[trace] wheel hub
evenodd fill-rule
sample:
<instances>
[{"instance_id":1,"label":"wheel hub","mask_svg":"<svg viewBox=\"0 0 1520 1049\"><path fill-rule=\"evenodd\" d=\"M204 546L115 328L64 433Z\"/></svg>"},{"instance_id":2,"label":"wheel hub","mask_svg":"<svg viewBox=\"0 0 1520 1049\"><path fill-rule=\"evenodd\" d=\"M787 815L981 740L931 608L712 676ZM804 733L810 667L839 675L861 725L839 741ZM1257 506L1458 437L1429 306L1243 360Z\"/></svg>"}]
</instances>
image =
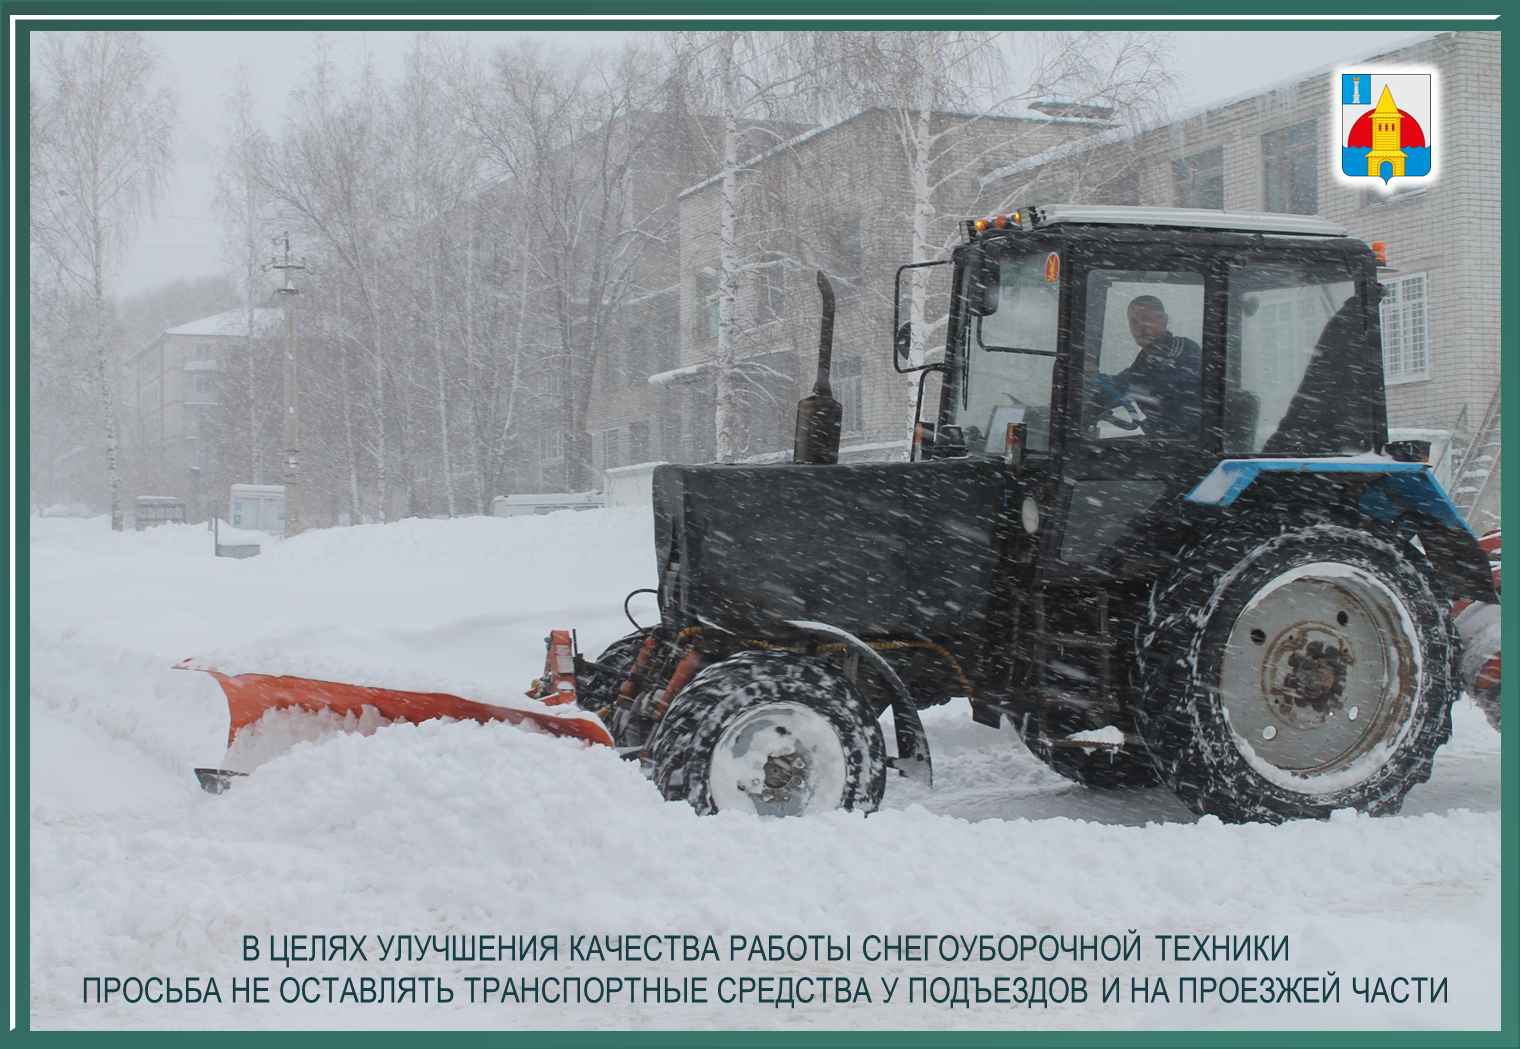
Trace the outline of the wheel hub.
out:
<instances>
[{"instance_id":1,"label":"wheel hub","mask_svg":"<svg viewBox=\"0 0 1520 1049\"><path fill-rule=\"evenodd\" d=\"M1268 683L1268 690L1277 692L1281 700L1279 708L1288 707L1312 710L1315 714L1328 715L1332 709L1341 707L1349 666L1352 661L1345 650L1350 640L1338 636L1322 625L1299 624L1292 628L1281 646L1286 672L1275 689ZM1288 709L1280 711L1292 717L1296 711ZM1320 638L1310 640L1316 633Z\"/></svg>"},{"instance_id":2,"label":"wheel hub","mask_svg":"<svg viewBox=\"0 0 1520 1049\"><path fill-rule=\"evenodd\" d=\"M794 791L802 790L806 786L808 766L805 755L794 752L789 754L776 754L769 757L763 768L764 789L758 792L759 798L765 802L783 804L791 800ZM739 783L740 789L747 789L745 784Z\"/></svg>"},{"instance_id":3,"label":"wheel hub","mask_svg":"<svg viewBox=\"0 0 1520 1049\"><path fill-rule=\"evenodd\" d=\"M1397 597L1376 577L1342 563L1304 565L1269 581L1244 608L1231 628L1221 660L1221 700L1243 755L1270 777L1296 790L1314 791L1396 737L1418 690L1419 665Z\"/></svg>"},{"instance_id":4,"label":"wheel hub","mask_svg":"<svg viewBox=\"0 0 1520 1049\"><path fill-rule=\"evenodd\" d=\"M736 718L721 735L713 753L711 779L714 802L719 809L737 809L765 816L794 815L838 807L845 789L845 768L840 735L825 717L799 704L781 702L759 705Z\"/></svg>"}]
</instances>

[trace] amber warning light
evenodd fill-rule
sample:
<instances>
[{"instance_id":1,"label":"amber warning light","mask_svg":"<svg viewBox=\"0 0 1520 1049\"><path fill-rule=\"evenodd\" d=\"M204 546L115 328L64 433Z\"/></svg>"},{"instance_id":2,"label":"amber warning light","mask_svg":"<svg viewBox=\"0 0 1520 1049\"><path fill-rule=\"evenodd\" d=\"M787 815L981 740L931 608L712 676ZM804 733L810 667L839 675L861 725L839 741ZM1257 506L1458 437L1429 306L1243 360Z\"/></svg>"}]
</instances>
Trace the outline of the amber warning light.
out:
<instances>
[{"instance_id":1,"label":"amber warning light","mask_svg":"<svg viewBox=\"0 0 1520 1049\"><path fill-rule=\"evenodd\" d=\"M1371 244L1377 265L1386 267L1387 263L1386 242L1380 241L1376 241Z\"/></svg>"},{"instance_id":2,"label":"amber warning light","mask_svg":"<svg viewBox=\"0 0 1520 1049\"><path fill-rule=\"evenodd\" d=\"M1020 227L1021 221L1021 213L1016 211L1010 215L999 215L990 219L984 218L976 219L973 224L975 230L980 233L992 228L1001 230Z\"/></svg>"}]
</instances>

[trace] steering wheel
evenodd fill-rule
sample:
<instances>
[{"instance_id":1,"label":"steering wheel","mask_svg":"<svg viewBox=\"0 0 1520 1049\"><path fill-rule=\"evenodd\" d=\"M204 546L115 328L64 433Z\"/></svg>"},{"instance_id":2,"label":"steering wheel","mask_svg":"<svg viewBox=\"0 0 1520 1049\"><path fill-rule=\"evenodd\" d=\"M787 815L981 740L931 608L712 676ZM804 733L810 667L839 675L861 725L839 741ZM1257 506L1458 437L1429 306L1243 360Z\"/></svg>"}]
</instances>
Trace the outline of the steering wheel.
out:
<instances>
[{"instance_id":1,"label":"steering wheel","mask_svg":"<svg viewBox=\"0 0 1520 1049\"><path fill-rule=\"evenodd\" d=\"M1107 416L1101 421L1107 421L1121 429L1131 431L1143 429L1146 418L1137 405L1117 388L1110 379L1100 374L1093 374L1092 379L1097 387L1119 401L1119 404L1110 406L1107 410ZM1128 418L1119 417L1115 411L1122 406L1128 414Z\"/></svg>"}]
</instances>

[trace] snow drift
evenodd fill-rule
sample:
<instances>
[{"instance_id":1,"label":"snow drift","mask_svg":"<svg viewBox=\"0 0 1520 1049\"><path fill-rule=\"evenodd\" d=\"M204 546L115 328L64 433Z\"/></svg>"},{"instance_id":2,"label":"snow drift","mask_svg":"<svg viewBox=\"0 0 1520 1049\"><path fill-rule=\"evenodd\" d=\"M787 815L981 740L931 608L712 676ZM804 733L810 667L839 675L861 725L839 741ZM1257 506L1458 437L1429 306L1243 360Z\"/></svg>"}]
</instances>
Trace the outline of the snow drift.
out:
<instances>
[{"instance_id":1,"label":"snow drift","mask_svg":"<svg viewBox=\"0 0 1520 1049\"><path fill-rule=\"evenodd\" d=\"M30 960L33 1027L495 1028L1050 1027L1485 1028L1499 1025L1499 738L1466 700L1455 711L1455 736L1399 817L1244 827L1194 819L1165 790L1094 793L1062 780L1026 752L1014 733L972 724L962 700L925 713L937 771L933 790L892 778L882 812L783 820L695 815L685 804L665 803L635 767L606 751L497 724L368 725L364 735L306 723L250 756L257 771L218 798L200 793L189 770L224 758L227 710L213 681L169 668L192 653L233 672L286 673L503 701L539 673L546 630L574 626L591 654L624 632L623 594L654 581L647 509L530 518L420 521L309 533L247 560L214 559L209 532L189 526L113 534L104 520L32 519L30 671ZM1142 960L972 964L862 960L865 935L1120 935L1133 928L1143 939ZM465 977L630 975L710 978L708 1004L470 1004ZM917 976L1085 976L1087 1003L1033 1009L907 1002L908 979ZM282 1004L273 989L287 976L440 976L456 993L449 1005ZM377 937L555 934L559 959L534 963L380 962ZM1178 1003L1175 979L1186 976L1322 976L1333 969L1342 980L1339 1005L1235 1005ZM829 975L866 979L876 992L871 1004L723 1005L712 992L719 977ZM570 936L713 934L720 962L570 962ZM217 976L224 1004L81 1003L84 977ZM1155 935L1179 933L1289 936L1288 961L1202 965L1161 960ZM833 964L728 960L729 935L850 935L852 960ZM267 960L268 937L310 933L368 935L367 960L283 966ZM1363 1003L1350 980L1367 976L1448 978L1448 1003ZM1162 976L1175 988L1169 1004L1131 1004L1129 979ZM231 1003L231 980L270 976L271 1004ZM1121 977L1125 1001L1101 1003L1100 980ZM262 960L243 961L244 936L259 937ZM876 985L901 978L890 1004Z\"/></svg>"}]
</instances>

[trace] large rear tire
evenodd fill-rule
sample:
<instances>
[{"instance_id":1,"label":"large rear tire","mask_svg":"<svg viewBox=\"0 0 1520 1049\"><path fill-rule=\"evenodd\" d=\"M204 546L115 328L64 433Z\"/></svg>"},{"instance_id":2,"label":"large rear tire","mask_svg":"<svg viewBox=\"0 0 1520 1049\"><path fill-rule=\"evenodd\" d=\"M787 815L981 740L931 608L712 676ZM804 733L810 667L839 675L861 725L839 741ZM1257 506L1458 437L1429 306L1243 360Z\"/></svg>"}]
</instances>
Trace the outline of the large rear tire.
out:
<instances>
[{"instance_id":1,"label":"large rear tire","mask_svg":"<svg viewBox=\"0 0 1520 1049\"><path fill-rule=\"evenodd\" d=\"M1459 694L1456 635L1430 567L1419 550L1380 528L1372 532L1358 523L1285 523L1264 534L1216 538L1178 557L1178 573L1153 594L1149 630L1142 635L1144 733L1165 781L1195 811L1233 822L1324 818L1338 808L1352 808L1375 815L1397 812L1409 790L1430 777L1435 751L1450 737L1450 707Z\"/></svg>"},{"instance_id":2,"label":"large rear tire","mask_svg":"<svg viewBox=\"0 0 1520 1049\"><path fill-rule=\"evenodd\" d=\"M1479 710L1483 712L1489 724L1496 732L1500 732L1501 701L1500 686L1496 684L1478 692L1473 698Z\"/></svg>"},{"instance_id":3,"label":"large rear tire","mask_svg":"<svg viewBox=\"0 0 1520 1049\"><path fill-rule=\"evenodd\" d=\"M820 661L786 652L746 652L705 668L672 702L649 743L655 782L667 800L686 800L701 814L730 809L772 816L809 814L843 808L871 811L878 807L885 790L885 748L881 729L853 683Z\"/></svg>"}]
</instances>

